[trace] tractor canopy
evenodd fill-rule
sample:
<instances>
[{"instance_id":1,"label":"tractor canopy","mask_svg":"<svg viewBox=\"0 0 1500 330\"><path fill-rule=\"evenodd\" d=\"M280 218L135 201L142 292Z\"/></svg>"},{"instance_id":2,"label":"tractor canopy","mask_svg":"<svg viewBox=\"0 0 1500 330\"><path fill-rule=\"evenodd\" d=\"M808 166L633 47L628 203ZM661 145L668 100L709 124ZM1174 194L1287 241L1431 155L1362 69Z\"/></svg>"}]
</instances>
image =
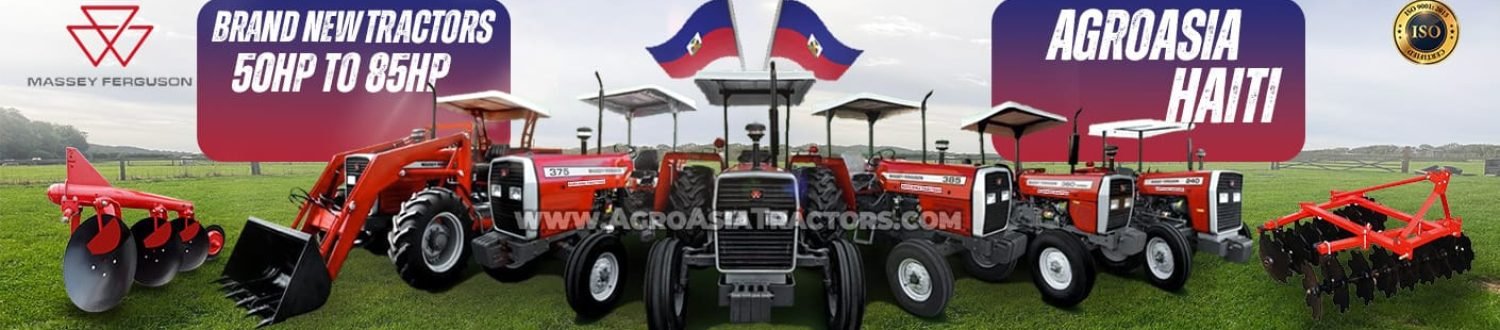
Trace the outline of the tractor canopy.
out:
<instances>
[{"instance_id":1,"label":"tractor canopy","mask_svg":"<svg viewBox=\"0 0 1500 330\"><path fill-rule=\"evenodd\" d=\"M1100 123L1089 125L1088 134L1092 136L1145 139L1170 133L1185 131L1189 129L1187 124L1153 119L1134 119L1120 121Z\"/></svg>"},{"instance_id":2,"label":"tractor canopy","mask_svg":"<svg viewBox=\"0 0 1500 330\"><path fill-rule=\"evenodd\" d=\"M1019 138L1023 136L1066 123L1067 119L1060 115L1037 109L1027 105L1012 101L1007 101L987 111L974 114L963 119L961 128L965 130L993 134L1002 134Z\"/></svg>"},{"instance_id":3,"label":"tractor canopy","mask_svg":"<svg viewBox=\"0 0 1500 330\"><path fill-rule=\"evenodd\" d=\"M635 87L604 92L603 109L629 117L644 117L688 111L696 111L696 102L680 94L656 85L645 85ZM579 100L590 105L598 106L600 102L600 96L592 94L580 96Z\"/></svg>"},{"instance_id":4,"label":"tractor canopy","mask_svg":"<svg viewBox=\"0 0 1500 330\"><path fill-rule=\"evenodd\" d=\"M525 120L520 144L520 148L528 150L532 148L533 136L537 119L551 117L548 112L535 104L531 102L508 93L495 90L439 97L435 100L439 107L475 117L473 130L474 134L475 146L487 150L490 142L484 122L497 122L521 119Z\"/></svg>"}]
</instances>

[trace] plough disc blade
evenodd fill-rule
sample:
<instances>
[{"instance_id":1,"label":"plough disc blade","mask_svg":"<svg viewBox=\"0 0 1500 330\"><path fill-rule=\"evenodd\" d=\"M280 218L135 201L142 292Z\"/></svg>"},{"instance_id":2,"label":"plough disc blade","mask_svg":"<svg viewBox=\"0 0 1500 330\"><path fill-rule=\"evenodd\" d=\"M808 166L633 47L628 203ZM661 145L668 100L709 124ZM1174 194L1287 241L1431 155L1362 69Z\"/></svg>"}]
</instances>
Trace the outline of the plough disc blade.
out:
<instances>
[{"instance_id":1,"label":"plough disc blade","mask_svg":"<svg viewBox=\"0 0 1500 330\"><path fill-rule=\"evenodd\" d=\"M208 231L196 220L191 221L183 218L178 218L171 221L173 231L178 237L181 243L180 246L182 250L178 271L191 271L201 266L208 259L209 245Z\"/></svg>"},{"instance_id":2,"label":"plough disc blade","mask_svg":"<svg viewBox=\"0 0 1500 330\"><path fill-rule=\"evenodd\" d=\"M1460 272L1466 271L1472 268L1472 262L1475 257L1474 251L1472 249L1472 243L1470 239L1467 235L1459 237L1457 242L1458 254L1463 262Z\"/></svg>"},{"instance_id":3,"label":"plough disc blade","mask_svg":"<svg viewBox=\"0 0 1500 330\"><path fill-rule=\"evenodd\" d=\"M1279 241L1272 239L1273 233L1268 231L1261 235L1259 245L1262 265L1268 274L1276 281L1280 283L1286 283L1290 273L1290 257L1282 247Z\"/></svg>"},{"instance_id":4,"label":"plough disc blade","mask_svg":"<svg viewBox=\"0 0 1500 330\"><path fill-rule=\"evenodd\" d=\"M154 219L146 218L135 223L131 228L131 233L135 240L138 258L134 278L136 283L149 287L158 287L167 283L174 279L182 259L180 243L171 228L170 222L162 222L159 226Z\"/></svg>"},{"instance_id":5,"label":"plough disc blade","mask_svg":"<svg viewBox=\"0 0 1500 330\"><path fill-rule=\"evenodd\" d=\"M320 254L317 242L308 234L252 217L248 219L235 247L236 251L230 257L220 282L226 298L247 309L246 316L253 315L261 318L260 327L320 308L326 301L330 292L331 280L323 258Z\"/></svg>"},{"instance_id":6,"label":"plough disc blade","mask_svg":"<svg viewBox=\"0 0 1500 330\"><path fill-rule=\"evenodd\" d=\"M69 298L76 307L87 312L100 312L108 310L119 304L129 291L136 268L137 253L136 244L123 222L103 215L104 228L99 228L100 217L93 217L81 223L71 235L64 253L62 266L65 289ZM94 245L108 251L97 254L91 251L89 245L96 240L100 240Z\"/></svg>"}]
</instances>

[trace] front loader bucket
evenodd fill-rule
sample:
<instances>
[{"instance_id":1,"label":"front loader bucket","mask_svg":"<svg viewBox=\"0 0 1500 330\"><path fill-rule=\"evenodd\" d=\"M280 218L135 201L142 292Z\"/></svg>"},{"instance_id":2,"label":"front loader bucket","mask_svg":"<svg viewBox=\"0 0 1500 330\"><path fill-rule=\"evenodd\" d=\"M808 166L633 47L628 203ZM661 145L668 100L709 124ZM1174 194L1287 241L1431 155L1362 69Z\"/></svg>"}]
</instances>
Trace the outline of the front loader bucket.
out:
<instances>
[{"instance_id":1,"label":"front loader bucket","mask_svg":"<svg viewBox=\"0 0 1500 330\"><path fill-rule=\"evenodd\" d=\"M239 236L235 249L224 269L220 282L227 298L234 301L236 305L247 309L247 316L256 316L262 319L259 326L269 325L317 309L325 303L330 293L331 280L323 259L319 252L317 242L308 234L256 218L250 217Z\"/></svg>"}]
</instances>

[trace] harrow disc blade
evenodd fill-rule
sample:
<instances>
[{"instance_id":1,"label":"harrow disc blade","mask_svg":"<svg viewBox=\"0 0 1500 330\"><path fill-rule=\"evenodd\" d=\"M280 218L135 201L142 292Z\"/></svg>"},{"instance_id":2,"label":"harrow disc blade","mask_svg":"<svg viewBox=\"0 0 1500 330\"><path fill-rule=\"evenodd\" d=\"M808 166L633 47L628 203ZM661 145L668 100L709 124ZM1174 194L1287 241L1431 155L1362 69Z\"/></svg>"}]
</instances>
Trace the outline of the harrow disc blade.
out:
<instances>
[{"instance_id":1,"label":"harrow disc blade","mask_svg":"<svg viewBox=\"0 0 1500 330\"><path fill-rule=\"evenodd\" d=\"M1419 247L1415 250L1413 260L1418 272L1420 283L1429 284L1435 281L1437 274L1432 258L1431 244Z\"/></svg>"},{"instance_id":2,"label":"harrow disc blade","mask_svg":"<svg viewBox=\"0 0 1500 330\"><path fill-rule=\"evenodd\" d=\"M1355 251L1350 253L1350 259L1348 263L1351 281L1355 284L1355 293L1367 306L1374 298L1376 274L1370 267L1362 253Z\"/></svg>"},{"instance_id":3,"label":"harrow disc blade","mask_svg":"<svg viewBox=\"0 0 1500 330\"><path fill-rule=\"evenodd\" d=\"M131 228L132 235L135 239L138 254L136 271L134 278L137 283L149 287L157 287L165 284L174 279L182 259L182 250L180 242L171 229L170 223L164 221L159 227L153 219L146 218L135 223Z\"/></svg>"},{"instance_id":4,"label":"harrow disc blade","mask_svg":"<svg viewBox=\"0 0 1500 330\"><path fill-rule=\"evenodd\" d=\"M1470 239L1466 234L1458 237L1457 242L1458 254L1463 262L1460 272L1464 272L1472 268L1472 262L1475 257L1474 251L1472 249L1472 243Z\"/></svg>"},{"instance_id":5,"label":"harrow disc blade","mask_svg":"<svg viewBox=\"0 0 1500 330\"><path fill-rule=\"evenodd\" d=\"M1350 305L1349 291L1347 287L1348 279L1344 270L1337 257L1333 255L1328 255L1323 257L1322 268L1325 278L1324 280L1331 288L1330 294L1332 295L1334 305L1338 307L1340 312L1346 312Z\"/></svg>"},{"instance_id":6,"label":"harrow disc blade","mask_svg":"<svg viewBox=\"0 0 1500 330\"><path fill-rule=\"evenodd\" d=\"M182 251L178 271L191 271L202 265L208 259L209 245L208 231L198 221L178 218L171 221L172 231L180 241L180 247Z\"/></svg>"},{"instance_id":7,"label":"harrow disc blade","mask_svg":"<svg viewBox=\"0 0 1500 330\"><path fill-rule=\"evenodd\" d=\"M1293 264L1301 264L1311 262L1311 252L1309 248L1312 247L1312 243L1306 240L1306 236L1304 234L1310 226L1300 225L1297 228L1284 232L1283 239L1279 239L1284 248L1288 250ZM1300 272L1300 268L1295 269Z\"/></svg>"},{"instance_id":8,"label":"harrow disc blade","mask_svg":"<svg viewBox=\"0 0 1500 330\"><path fill-rule=\"evenodd\" d=\"M1303 275L1303 279L1302 283L1304 288L1305 302L1311 309L1311 314L1313 319L1320 319L1323 314L1323 310L1322 293L1319 287L1319 282L1313 269L1312 263L1303 263L1299 268Z\"/></svg>"},{"instance_id":9,"label":"harrow disc blade","mask_svg":"<svg viewBox=\"0 0 1500 330\"><path fill-rule=\"evenodd\" d=\"M1384 250L1377 249L1372 254L1370 260L1373 266L1372 272L1376 275L1376 285L1379 290L1385 293L1387 298L1394 296L1398 290L1400 282L1398 265L1391 255Z\"/></svg>"},{"instance_id":10,"label":"harrow disc blade","mask_svg":"<svg viewBox=\"0 0 1500 330\"><path fill-rule=\"evenodd\" d=\"M1450 259L1453 243L1451 237L1444 237L1432 242L1431 241L1430 258L1429 263L1431 263L1437 275L1443 278L1452 278L1453 270Z\"/></svg>"},{"instance_id":11,"label":"harrow disc blade","mask_svg":"<svg viewBox=\"0 0 1500 330\"><path fill-rule=\"evenodd\" d=\"M1259 245L1261 260L1263 267L1272 279L1280 283L1286 283L1290 273L1290 257L1282 247L1279 241L1273 240L1271 232L1267 232L1261 235Z\"/></svg>"},{"instance_id":12,"label":"harrow disc blade","mask_svg":"<svg viewBox=\"0 0 1500 330\"><path fill-rule=\"evenodd\" d=\"M76 307L87 312L100 312L108 310L119 304L130 289L132 277L136 269L136 245L126 226L120 221L108 216L100 217L96 216L82 222L70 236L63 258L62 266L64 286L69 298ZM91 250L91 246L101 251L97 254ZM104 227L100 229L99 222L104 221Z\"/></svg>"},{"instance_id":13,"label":"harrow disc blade","mask_svg":"<svg viewBox=\"0 0 1500 330\"><path fill-rule=\"evenodd\" d=\"M1418 282L1420 277L1417 265L1412 260L1401 260L1397 262L1401 287L1407 289L1413 289Z\"/></svg>"}]
</instances>

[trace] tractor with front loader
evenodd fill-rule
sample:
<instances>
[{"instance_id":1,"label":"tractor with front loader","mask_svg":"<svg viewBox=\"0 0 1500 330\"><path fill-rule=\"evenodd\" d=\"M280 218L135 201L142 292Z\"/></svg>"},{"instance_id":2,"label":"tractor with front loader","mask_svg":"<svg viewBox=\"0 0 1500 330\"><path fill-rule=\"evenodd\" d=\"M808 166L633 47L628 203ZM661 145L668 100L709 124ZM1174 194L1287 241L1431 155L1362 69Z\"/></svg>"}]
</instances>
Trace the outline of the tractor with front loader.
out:
<instances>
[{"instance_id":1,"label":"tractor with front loader","mask_svg":"<svg viewBox=\"0 0 1500 330\"><path fill-rule=\"evenodd\" d=\"M688 304L690 270L712 269L719 274L717 291L719 306L728 306L732 323L770 321L773 307L793 306L796 283L791 273L800 268L817 269L823 276L827 327L837 329L859 329L866 301L861 257L854 244L842 236L837 225L807 222L808 213L849 211L854 199L848 187L848 171L836 158L792 171L787 166L777 167L777 106L784 99L788 105L798 103L814 80L806 72L791 73L792 79L778 79L773 62L768 81L762 73L703 74L695 79L701 89L725 108L725 140L728 132L728 102L731 97L741 104L770 104L770 152L761 149L760 139L766 135L767 125L754 123L744 126L753 146L738 156L738 163L731 167L726 158L700 153L670 153L664 157L656 205L667 213L670 234L652 244L646 271L645 297L648 325L654 329L684 329L688 309L704 308ZM824 186L805 182L815 177L842 180L839 186ZM720 161L719 170L692 162L709 160Z\"/></svg>"},{"instance_id":2,"label":"tractor with front loader","mask_svg":"<svg viewBox=\"0 0 1500 330\"><path fill-rule=\"evenodd\" d=\"M606 313L619 302L627 257L620 242L623 231L609 226L592 226L593 221L612 212L630 181L631 161L628 154L563 155L557 150L532 148L532 137L536 121L549 114L526 101L503 92L489 91L435 98L435 106L472 116L473 129L437 138L436 131L415 130L408 138L336 154L309 191L292 194L301 207L290 228L252 217L248 221L220 281L227 297L259 318L264 326L322 307L352 247L383 235L377 214L392 213L384 235L390 246L385 250L402 280L415 288L443 289L460 281L469 263L479 263L490 276L503 281L518 281L534 274L538 257L554 254L567 259L564 275L568 300L576 312L587 317ZM486 129L488 122L525 120L519 149L492 143Z\"/></svg>"},{"instance_id":3,"label":"tractor with front loader","mask_svg":"<svg viewBox=\"0 0 1500 330\"><path fill-rule=\"evenodd\" d=\"M53 184L46 191L49 200L60 207L62 221L69 223L70 235L63 256L62 276L65 290L71 302L79 309L88 312L101 312L109 310L120 304L133 285L160 287L173 280L177 273L197 269L207 261L217 258L224 244L225 231L217 225L204 226L197 219L193 203L180 199L133 190L114 187L93 167L79 150L69 146L65 151L66 178L63 183ZM148 216L127 227L122 213L124 209L147 210ZM84 217L84 208L93 208L93 215Z\"/></svg>"},{"instance_id":4,"label":"tractor with front loader","mask_svg":"<svg viewBox=\"0 0 1500 330\"><path fill-rule=\"evenodd\" d=\"M1025 169L1019 159L1021 137L1068 122L1067 118L1015 102L1008 102L965 119L963 129L978 132L980 145L985 145L985 134L1005 134L1016 138L1016 165L952 165L888 159L882 155L870 160L875 169L876 188L861 193L860 211L892 215L895 219L862 223L855 237L861 242L885 241L893 244L883 267L896 301L906 312L925 317L940 316L954 293L954 279L947 257L958 253L970 275L987 282L1005 280L1022 260L1033 262L1031 278L1046 303L1061 307L1073 306L1085 300L1092 290L1096 272L1093 250L1120 255L1146 254L1153 245L1162 249L1176 267L1165 273L1152 273L1151 283L1168 291L1180 288L1187 279L1191 253L1186 236L1165 225L1143 226L1131 223L1136 183L1131 176L1099 171L1077 171L1078 141L1076 125L1069 146L1071 171L1054 175L1042 169Z\"/></svg>"},{"instance_id":5,"label":"tractor with front loader","mask_svg":"<svg viewBox=\"0 0 1500 330\"><path fill-rule=\"evenodd\" d=\"M1187 170L1183 171L1165 171L1147 170L1144 166L1144 139L1176 132L1191 131L1192 124L1169 122L1153 119L1136 119L1094 124L1089 126L1089 134L1103 139L1104 165L1087 169L1134 175L1137 182L1134 222L1147 225L1161 223L1174 227L1183 235L1192 239L1194 250L1209 253L1237 263L1247 262L1252 252L1253 241L1241 218L1243 199L1243 175L1239 172L1223 170L1205 170L1203 166L1206 153L1202 148L1193 152L1192 139L1188 138ZM1131 271L1143 264L1147 264L1147 271L1160 271L1150 267L1166 265L1160 261L1167 256L1153 252L1147 255L1126 256L1102 253L1098 255L1103 265L1119 272ZM1108 144L1107 138L1134 138L1137 142L1137 166L1134 170L1119 166L1115 160L1119 148ZM1194 168L1196 155L1198 166Z\"/></svg>"}]
</instances>

